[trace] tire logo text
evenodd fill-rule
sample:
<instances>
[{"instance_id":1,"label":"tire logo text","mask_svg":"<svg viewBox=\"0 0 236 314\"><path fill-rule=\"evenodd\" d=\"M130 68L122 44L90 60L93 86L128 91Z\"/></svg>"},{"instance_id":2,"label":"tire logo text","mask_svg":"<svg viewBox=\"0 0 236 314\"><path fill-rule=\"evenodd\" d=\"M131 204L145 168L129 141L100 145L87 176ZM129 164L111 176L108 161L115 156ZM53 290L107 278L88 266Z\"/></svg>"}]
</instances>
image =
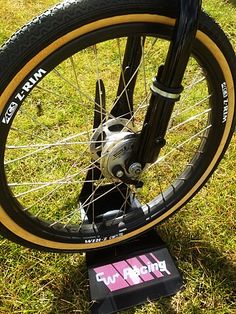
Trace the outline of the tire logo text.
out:
<instances>
[{"instance_id":1,"label":"tire logo text","mask_svg":"<svg viewBox=\"0 0 236 314\"><path fill-rule=\"evenodd\" d=\"M14 98L14 101L11 102L6 111L2 120L2 123L7 124L9 124L15 112L24 99L29 93L36 84L45 76L47 72L43 69L40 68L33 74L23 86L20 91L20 92L17 93Z\"/></svg>"}]
</instances>

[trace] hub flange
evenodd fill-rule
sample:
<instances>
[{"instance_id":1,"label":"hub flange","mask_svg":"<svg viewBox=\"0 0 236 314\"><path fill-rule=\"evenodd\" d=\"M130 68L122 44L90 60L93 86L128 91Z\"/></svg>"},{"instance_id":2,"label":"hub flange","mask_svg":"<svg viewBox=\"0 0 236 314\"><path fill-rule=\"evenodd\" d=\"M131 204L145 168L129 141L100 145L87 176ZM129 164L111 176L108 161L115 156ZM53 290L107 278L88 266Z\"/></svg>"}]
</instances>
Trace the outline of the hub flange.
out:
<instances>
[{"instance_id":1,"label":"hub flange","mask_svg":"<svg viewBox=\"0 0 236 314\"><path fill-rule=\"evenodd\" d=\"M90 147L92 154L94 160L97 160L100 165L100 169L104 177L110 179L116 179L121 178L125 176L131 179L136 179L140 175L142 168L138 165L130 166L129 169L126 169L126 162L129 158L132 152L132 148L136 137L135 129L133 125L129 120L120 118L111 119L97 128L92 138L92 143Z\"/></svg>"}]
</instances>

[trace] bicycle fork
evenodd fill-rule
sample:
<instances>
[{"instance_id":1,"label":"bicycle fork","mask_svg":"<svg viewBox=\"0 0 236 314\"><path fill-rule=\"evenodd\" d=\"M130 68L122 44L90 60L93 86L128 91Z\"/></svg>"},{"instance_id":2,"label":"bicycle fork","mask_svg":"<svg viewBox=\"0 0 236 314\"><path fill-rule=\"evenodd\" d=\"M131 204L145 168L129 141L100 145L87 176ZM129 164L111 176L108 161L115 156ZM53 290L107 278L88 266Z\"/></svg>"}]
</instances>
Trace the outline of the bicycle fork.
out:
<instances>
[{"instance_id":1,"label":"bicycle fork","mask_svg":"<svg viewBox=\"0 0 236 314\"><path fill-rule=\"evenodd\" d=\"M141 187L143 183L138 180L139 175L146 164L152 163L156 160L161 149L165 144L165 136L173 109L175 102L179 100L183 88L181 85L184 74L190 55L193 43L198 27L198 20L201 7L201 0L180 0L180 9L179 16L176 23L171 44L167 56L165 64L160 67L151 87L152 94L142 129L133 143L133 148L129 156L122 166L118 162L113 169L113 175L121 180L123 183L117 186L117 182L97 188L94 187L93 181L101 179L103 175L100 170L94 166L88 171L85 183L78 199L83 206L84 211L89 221L93 222L96 220L106 219L102 215L110 213L116 216L135 208L138 212L139 203L133 198L132 203L128 202L123 209L125 195L128 201L128 196L132 194L127 184L135 185L137 187ZM142 48L145 39L141 41L140 36L134 36L128 38L122 67L122 71L118 88L116 104L111 111L112 117L131 119L133 112L133 95L134 87L137 76L137 68L140 62L142 55ZM96 90L94 126L95 129L104 122L105 116L105 88L102 81L98 81ZM101 114L97 114L99 108L103 108ZM120 145L120 150L123 151L124 147ZM121 91L126 90L125 94Z\"/></svg>"},{"instance_id":2,"label":"bicycle fork","mask_svg":"<svg viewBox=\"0 0 236 314\"><path fill-rule=\"evenodd\" d=\"M201 0L180 0L180 10L175 27L173 37L165 63L159 69L157 75L154 79L151 88L152 96L151 94L150 103L146 115L142 129L134 145L133 151L128 163L127 167L139 164L143 167L148 163L153 163L157 158L161 149L165 144L165 136L173 109L175 102L180 99L180 95L183 89L181 85L186 67L189 59L194 40L196 35L201 7Z\"/></svg>"}]
</instances>

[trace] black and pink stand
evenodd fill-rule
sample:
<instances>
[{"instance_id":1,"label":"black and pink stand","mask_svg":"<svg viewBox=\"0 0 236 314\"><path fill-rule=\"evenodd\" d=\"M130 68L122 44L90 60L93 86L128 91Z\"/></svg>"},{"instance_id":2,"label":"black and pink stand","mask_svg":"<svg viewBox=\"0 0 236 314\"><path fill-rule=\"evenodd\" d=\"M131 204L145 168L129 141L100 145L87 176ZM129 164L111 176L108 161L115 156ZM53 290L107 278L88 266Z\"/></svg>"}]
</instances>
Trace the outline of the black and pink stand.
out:
<instances>
[{"instance_id":1,"label":"black and pink stand","mask_svg":"<svg viewBox=\"0 0 236 314\"><path fill-rule=\"evenodd\" d=\"M110 314L150 301L176 294L183 286L183 280L165 244L154 230L135 239L118 246L93 252L86 254L90 286L90 294L92 303L91 314Z\"/></svg>"}]
</instances>

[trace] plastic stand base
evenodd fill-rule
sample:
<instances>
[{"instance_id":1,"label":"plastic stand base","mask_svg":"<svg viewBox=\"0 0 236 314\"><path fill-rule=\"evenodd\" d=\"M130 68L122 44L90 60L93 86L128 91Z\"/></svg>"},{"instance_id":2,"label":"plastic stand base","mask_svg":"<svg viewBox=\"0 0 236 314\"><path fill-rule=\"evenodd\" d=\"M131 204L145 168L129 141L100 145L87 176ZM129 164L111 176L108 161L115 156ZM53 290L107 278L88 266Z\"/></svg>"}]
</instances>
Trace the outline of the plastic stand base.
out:
<instances>
[{"instance_id":1,"label":"plastic stand base","mask_svg":"<svg viewBox=\"0 0 236 314\"><path fill-rule=\"evenodd\" d=\"M90 295L93 302L91 310L91 314L108 314L117 312L146 302L149 300L155 300L161 297L166 297L176 294L183 286L183 280L165 244L155 231L151 231L135 239L120 245L86 254L90 285Z\"/></svg>"}]
</instances>

